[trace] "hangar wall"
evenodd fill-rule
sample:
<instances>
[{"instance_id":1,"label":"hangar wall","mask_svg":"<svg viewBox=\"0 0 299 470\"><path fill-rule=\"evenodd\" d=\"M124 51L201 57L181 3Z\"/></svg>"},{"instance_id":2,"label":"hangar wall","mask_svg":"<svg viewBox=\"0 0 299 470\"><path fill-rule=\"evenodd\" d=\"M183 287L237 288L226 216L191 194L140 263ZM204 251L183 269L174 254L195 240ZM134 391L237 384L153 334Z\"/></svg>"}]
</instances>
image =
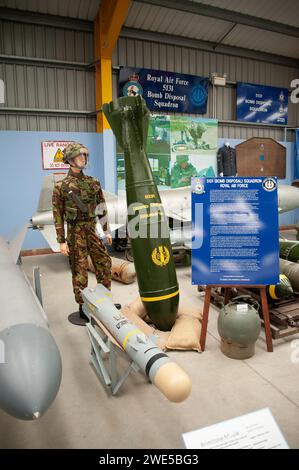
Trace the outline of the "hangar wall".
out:
<instances>
[{"instance_id":1,"label":"hangar wall","mask_svg":"<svg viewBox=\"0 0 299 470\"><path fill-rule=\"evenodd\" d=\"M81 23L70 21L67 28L21 23L21 13L19 22L8 21L4 20L0 21L0 78L4 80L6 89L5 107L10 108L4 112L0 104L0 130L46 131L91 132L96 131L95 115L90 116L90 112L95 109L95 99L94 68L88 66L93 60L93 35L91 31L80 30Z\"/></svg>"},{"instance_id":2,"label":"hangar wall","mask_svg":"<svg viewBox=\"0 0 299 470\"><path fill-rule=\"evenodd\" d=\"M167 44L127 38L120 38L113 56L113 65L118 66L140 67L172 71L201 76L208 76L215 71L220 75L226 73L228 82L240 81L289 88L291 81L299 76L299 70L295 68L261 61L194 49ZM240 139L247 139L253 137L269 137L279 140L284 140L284 129L268 126L253 126L231 123L226 123L221 121L234 121L236 117L236 90L233 82L225 87L217 87L217 118L220 122L219 125L220 137ZM299 126L299 106L289 102L289 126L294 127ZM207 113L204 117L212 117L212 92L210 87ZM115 77L114 83L115 89L113 93L117 94L117 77ZM293 132L288 132L288 140L294 140Z\"/></svg>"},{"instance_id":3,"label":"hangar wall","mask_svg":"<svg viewBox=\"0 0 299 470\"><path fill-rule=\"evenodd\" d=\"M63 26L53 20L51 16L43 15L43 24L30 24L30 14L26 15L26 24L22 18L22 13L15 14L15 21L0 20L0 77L4 80L6 87L5 113L0 104L0 130L6 130L95 132L95 91L92 23L80 20L64 19ZM294 67L261 61L252 59L223 54L170 44L121 36L113 55L113 96L117 96L118 67L124 65L157 69L207 76L214 71L220 74L226 73L229 84L225 87L217 87L217 117L220 121L220 137L247 139L253 136L262 137L270 137L281 141L285 139L284 128L244 125L235 123L235 81L242 81L289 88L291 80L299 76L299 70ZM299 126L299 106L289 103L289 126L294 127ZM207 117L212 117L212 94L210 89ZM287 140L293 140L293 132L288 131Z\"/></svg>"},{"instance_id":4,"label":"hangar wall","mask_svg":"<svg viewBox=\"0 0 299 470\"><path fill-rule=\"evenodd\" d=\"M1 205L0 233L8 237L23 222L22 217L28 220L35 210L38 200L42 177L45 172L41 169L40 141L45 140L78 140L89 146L94 159L89 172L100 179L106 189L113 190L114 183L110 178L113 171L113 149L106 156L102 155L100 143L102 136L96 133L95 106L95 89L92 23L86 21L56 18L45 15L38 15L43 19L35 25L36 17L26 12L26 23L20 11L12 20L0 19L0 78L4 80L6 88L5 104L0 104L0 126L1 136L2 163L1 172L8 176L0 190L0 196L3 201L12 181L18 189L13 199L5 207ZM113 55L113 96L117 97L118 75L118 66L132 66L158 69L206 76L213 72L226 73L228 81L233 82L238 80L288 88L292 79L299 76L299 70L294 67L269 63L258 60L238 57L153 41L120 37ZM227 87L217 89L217 117L219 121L219 146L223 137L237 143L252 136L271 137L283 143L284 139L293 140L293 131L285 133L283 128L242 125L235 123L235 92L234 83L229 83ZM31 232L27 238L24 249L46 247L40 235ZM299 105L289 105L289 126L299 126ZM293 168L293 145L287 144L287 164L289 169ZM294 223L294 214L286 214L283 223ZM207 117L212 117L212 101L210 92ZM16 174L14 168L20 168L20 173ZM26 131L17 134L10 131ZM293 179L291 174L287 184Z\"/></svg>"}]
</instances>

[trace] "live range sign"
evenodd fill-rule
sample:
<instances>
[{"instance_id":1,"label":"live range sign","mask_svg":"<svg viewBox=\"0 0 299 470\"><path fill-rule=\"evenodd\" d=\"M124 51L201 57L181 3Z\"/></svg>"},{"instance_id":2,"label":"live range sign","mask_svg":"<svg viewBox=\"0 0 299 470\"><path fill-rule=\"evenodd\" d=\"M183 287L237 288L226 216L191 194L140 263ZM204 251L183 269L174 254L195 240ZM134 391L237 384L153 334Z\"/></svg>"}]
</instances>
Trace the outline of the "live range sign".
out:
<instances>
[{"instance_id":1,"label":"live range sign","mask_svg":"<svg viewBox=\"0 0 299 470\"><path fill-rule=\"evenodd\" d=\"M41 141L42 155L42 166L44 170L68 169L69 169L69 165L63 162L63 151L68 144L72 143L72 141Z\"/></svg>"},{"instance_id":2,"label":"live range sign","mask_svg":"<svg viewBox=\"0 0 299 470\"><path fill-rule=\"evenodd\" d=\"M199 114L205 114L207 109L209 78L201 77L185 74L181 74L157 70L147 69L122 67L120 70L119 83L119 96L131 96L142 95L146 102L148 108L152 111L158 111L167 113L171 112L175 112Z\"/></svg>"},{"instance_id":3,"label":"live range sign","mask_svg":"<svg viewBox=\"0 0 299 470\"><path fill-rule=\"evenodd\" d=\"M277 284L279 280L279 245L278 222L277 178L192 178L192 220L193 228L192 251L192 283L198 285L229 285L247 284L260 285Z\"/></svg>"}]
</instances>

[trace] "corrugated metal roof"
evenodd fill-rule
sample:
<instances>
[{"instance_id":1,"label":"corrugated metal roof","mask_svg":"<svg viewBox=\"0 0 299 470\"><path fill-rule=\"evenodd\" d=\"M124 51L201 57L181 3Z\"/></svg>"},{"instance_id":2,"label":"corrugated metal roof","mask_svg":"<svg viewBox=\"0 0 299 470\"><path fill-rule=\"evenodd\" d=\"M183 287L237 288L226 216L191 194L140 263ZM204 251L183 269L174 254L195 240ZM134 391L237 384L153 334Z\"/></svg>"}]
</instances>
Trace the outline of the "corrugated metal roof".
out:
<instances>
[{"instance_id":1,"label":"corrugated metal roof","mask_svg":"<svg viewBox=\"0 0 299 470\"><path fill-rule=\"evenodd\" d=\"M201 16L172 9L133 2L130 8L124 25L128 27L156 32L161 32L174 35L188 37L196 39L200 39L213 42L217 42L231 27L232 23L216 19Z\"/></svg>"},{"instance_id":2,"label":"corrugated metal roof","mask_svg":"<svg viewBox=\"0 0 299 470\"><path fill-rule=\"evenodd\" d=\"M273 53L284 56L299 58L299 41L297 38L287 37L281 34L266 31L242 25L237 25L223 41L222 44L241 47L242 48L251 49L259 51Z\"/></svg>"},{"instance_id":3,"label":"corrugated metal roof","mask_svg":"<svg viewBox=\"0 0 299 470\"><path fill-rule=\"evenodd\" d=\"M299 4L298 0L249 0L190 0L196 3L200 3L233 11L273 21L299 27Z\"/></svg>"},{"instance_id":4,"label":"corrugated metal roof","mask_svg":"<svg viewBox=\"0 0 299 470\"><path fill-rule=\"evenodd\" d=\"M135 0L129 10L125 25L127 27L155 32L207 41L214 43L222 42L223 44L276 54L299 59L299 39L294 37L271 32L250 26L238 25L230 32L233 22L178 10L139 2ZM194 3L199 3L253 16L264 19L299 27L298 0L244 0L190 0ZM0 0L0 6L27 11L87 20L93 20L102 0Z\"/></svg>"},{"instance_id":5,"label":"corrugated metal roof","mask_svg":"<svg viewBox=\"0 0 299 470\"><path fill-rule=\"evenodd\" d=\"M142 3L137 0L130 7L124 26L132 28L191 38L216 43L220 42L227 45L261 51L293 58L299 58L299 38L239 24L235 26L232 32L229 31L234 25L233 21L227 21L171 8ZM249 1L231 0L202 0L205 4L214 6L229 7L238 6L238 11L255 16L260 11L260 16L275 21L279 20L279 12L284 11L281 7L281 0L271 0L271 5L269 0L253 0ZM284 14L283 20L293 22L294 26L298 26L298 18L297 9L294 5L299 3L297 0L285 0L284 7L292 6L291 13ZM272 8L272 3L279 8ZM293 15L297 17L292 19Z\"/></svg>"},{"instance_id":6,"label":"corrugated metal roof","mask_svg":"<svg viewBox=\"0 0 299 470\"><path fill-rule=\"evenodd\" d=\"M18 9L31 12L48 14L74 18L88 20L94 20L95 17L101 2L101 0L25 0L0 0L0 6L14 9Z\"/></svg>"}]
</instances>

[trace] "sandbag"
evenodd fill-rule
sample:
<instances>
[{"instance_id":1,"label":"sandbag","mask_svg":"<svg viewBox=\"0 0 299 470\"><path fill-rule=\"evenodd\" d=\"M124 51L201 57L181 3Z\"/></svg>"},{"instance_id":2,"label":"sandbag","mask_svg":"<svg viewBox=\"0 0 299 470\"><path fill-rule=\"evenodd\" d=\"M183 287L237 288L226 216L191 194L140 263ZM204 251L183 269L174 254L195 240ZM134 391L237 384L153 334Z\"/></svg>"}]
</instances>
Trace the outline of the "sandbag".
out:
<instances>
[{"instance_id":1,"label":"sandbag","mask_svg":"<svg viewBox=\"0 0 299 470\"><path fill-rule=\"evenodd\" d=\"M199 352L201 351L200 342L201 325L199 319L188 315L180 315L173 326L166 344L166 348L172 350L194 350Z\"/></svg>"},{"instance_id":2,"label":"sandbag","mask_svg":"<svg viewBox=\"0 0 299 470\"><path fill-rule=\"evenodd\" d=\"M126 305L121 310L124 316L145 334L150 337L153 336L157 337L157 341L154 341L158 347L162 350L166 350L166 343L171 332L163 332L148 324L144 320L138 316L130 306Z\"/></svg>"}]
</instances>

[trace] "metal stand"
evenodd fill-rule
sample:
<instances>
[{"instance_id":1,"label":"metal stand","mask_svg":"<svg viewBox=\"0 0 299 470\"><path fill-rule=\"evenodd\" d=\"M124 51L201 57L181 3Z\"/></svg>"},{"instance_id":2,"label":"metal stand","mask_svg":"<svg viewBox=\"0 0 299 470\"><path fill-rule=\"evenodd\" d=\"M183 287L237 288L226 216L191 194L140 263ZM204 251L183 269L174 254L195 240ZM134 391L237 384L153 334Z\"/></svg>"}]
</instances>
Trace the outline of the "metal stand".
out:
<instances>
[{"instance_id":1,"label":"metal stand","mask_svg":"<svg viewBox=\"0 0 299 470\"><path fill-rule=\"evenodd\" d=\"M96 372L101 382L105 387L110 388L112 395L116 395L119 390L131 372L138 372L139 368L125 353L121 347L104 328L103 325L92 317L91 320L86 326L91 345L91 349L90 364L94 366ZM129 361L129 365L124 372L120 375L117 369L117 361L118 357L122 357Z\"/></svg>"},{"instance_id":2,"label":"metal stand","mask_svg":"<svg viewBox=\"0 0 299 470\"><path fill-rule=\"evenodd\" d=\"M264 323L265 332L267 348L267 352L273 352L273 346L271 333L270 326L270 322L268 305L265 286L259 285L248 285L244 286L236 285L208 285L206 287L204 304L203 313L201 333L200 340L201 350L204 351L205 349L206 337L208 320L210 303L211 295L211 289L213 288L220 287L225 289L224 298L224 304L227 304L229 302L231 293L230 289L233 287L240 288L242 287L255 288L259 289L260 293L262 311Z\"/></svg>"}]
</instances>

